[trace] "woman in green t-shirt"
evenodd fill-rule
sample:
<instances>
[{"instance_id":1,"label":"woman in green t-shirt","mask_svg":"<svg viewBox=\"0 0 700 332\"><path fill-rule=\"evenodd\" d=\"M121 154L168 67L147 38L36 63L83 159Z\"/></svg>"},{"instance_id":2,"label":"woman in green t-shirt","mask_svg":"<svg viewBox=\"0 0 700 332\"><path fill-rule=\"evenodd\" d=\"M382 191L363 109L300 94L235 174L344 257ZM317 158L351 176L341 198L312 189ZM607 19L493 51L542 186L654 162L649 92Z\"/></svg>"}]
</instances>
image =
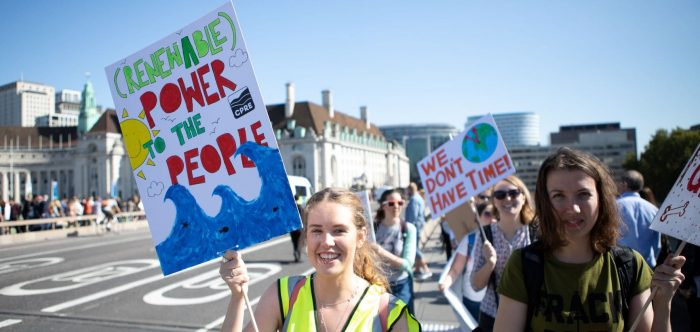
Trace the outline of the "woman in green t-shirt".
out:
<instances>
[{"instance_id":1,"label":"woman in green t-shirt","mask_svg":"<svg viewBox=\"0 0 700 332\"><path fill-rule=\"evenodd\" d=\"M544 258L544 264L537 267L544 269L537 304L528 314L528 287L523 270L531 271L533 266L523 266L528 262L518 249L510 256L498 289L501 296L494 331L543 330L558 331L622 331L628 329L650 295L650 286L657 287L658 291L653 299L653 310L646 310L636 331L670 331L670 305L673 294L684 278L680 271L685 259L681 256L669 258L653 272L637 251L632 255L635 269L630 277L634 282L625 283L619 275L611 249L615 247L619 234L620 220L615 199L616 187L606 167L597 159L583 152L567 148L561 148L544 161L539 171L535 194L536 216L540 224L540 242L534 244ZM623 316L625 298L624 294L629 294L629 307L627 318Z\"/></svg>"}]
</instances>

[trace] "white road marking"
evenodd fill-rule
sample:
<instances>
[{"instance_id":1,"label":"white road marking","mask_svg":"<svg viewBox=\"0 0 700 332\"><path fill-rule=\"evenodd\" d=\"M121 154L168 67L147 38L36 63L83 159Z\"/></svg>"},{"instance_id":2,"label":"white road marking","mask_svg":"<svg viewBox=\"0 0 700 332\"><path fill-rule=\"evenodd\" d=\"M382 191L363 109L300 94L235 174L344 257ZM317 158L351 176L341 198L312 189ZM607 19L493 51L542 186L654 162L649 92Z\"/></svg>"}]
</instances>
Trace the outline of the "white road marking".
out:
<instances>
[{"instance_id":1,"label":"white road marking","mask_svg":"<svg viewBox=\"0 0 700 332\"><path fill-rule=\"evenodd\" d=\"M0 289L0 295L11 296L23 296L53 293L71 290L83 287L100 282L145 271L159 266L158 260L153 259L136 259L132 260L127 260L110 262L90 267L57 274L19 283ZM24 288L24 286L35 284L41 285L45 283L54 287L40 288Z\"/></svg>"},{"instance_id":2,"label":"white road marking","mask_svg":"<svg viewBox=\"0 0 700 332\"><path fill-rule=\"evenodd\" d=\"M96 243L60 249L51 250L22 255L9 257L5 258L0 258L0 262L17 259L30 257L54 255L58 253L77 250L87 249L97 247L123 243L128 242L137 241L149 238L151 237L149 236L145 237L139 237L137 238L105 242L99 241L101 242Z\"/></svg>"},{"instance_id":3,"label":"white road marking","mask_svg":"<svg viewBox=\"0 0 700 332\"><path fill-rule=\"evenodd\" d=\"M37 258L16 260L2 263L0 263L0 274L4 274L19 271L25 270L38 267L46 266L56 264L64 261L64 258L58 257L44 257L42 258Z\"/></svg>"},{"instance_id":4,"label":"white road marking","mask_svg":"<svg viewBox=\"0 0 700 332\"><path fill-rule=\"evenodd\" d=\"M22 322L22 320L16 319L7 319L3 321L0 321L0 328L2 328L17 324L21 322Z\"/></svg>"},{"instance_id":5,"label":"white road marking","mask_svg":"<svg viewBox=\"0 0 700 332\"><path fill-rule=\"evenodd\" d=\"M109 289L73 300L61 303L42 309L41 312L57 312L72 307L89 302L125 291L153 282L158 281L164 278L163 274L159 274L144 279L135 281L124 285ZM288 241L287 237L282 237L277 239L260 244L240 251L241 254L245 254L251 252L259 250ZM221 262L221 258L217 258L203 264L202 265Z\"/></svg>"},{"instance_id":6,"label":"white road marking","mask_svg":"<svg viewBox=\"0 0 700 332\"><path fill-rule=\"evenodd\" d=\"M175 283L147 293L143 298L144 302L152 305L171 306L201 304L216 301L229 295L230 291L224 280L219 276L219 270L216 269L176 283ZM282 269L278 264L251 263L246 265L249 272L250 281L248 285L253 285L277 273ZM171 291L176 294L178 290L185 289L200 289L204 296L188 298L168 296L167 293ZM211 290L219 292L212 293Z\"/></svg>"}]
</instances>

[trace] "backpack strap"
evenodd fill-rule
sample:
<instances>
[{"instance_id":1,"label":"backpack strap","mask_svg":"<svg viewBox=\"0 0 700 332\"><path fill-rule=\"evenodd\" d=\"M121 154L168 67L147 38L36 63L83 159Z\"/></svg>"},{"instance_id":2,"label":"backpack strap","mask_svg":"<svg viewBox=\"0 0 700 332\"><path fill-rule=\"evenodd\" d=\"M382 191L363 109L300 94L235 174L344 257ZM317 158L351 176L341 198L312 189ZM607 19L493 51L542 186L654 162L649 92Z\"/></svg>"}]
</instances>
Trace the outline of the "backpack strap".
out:
<instances>
[{"instance_id":1,"label":"backpack strap","mask_svg":"<svg viewBox=\"0 0 700 332\"><path fill-rule=\"evenodd\" d=\"M616 246L610 249L611 254L613 255L614 261L621 287L622 302L621 307L623 318L627 320L629 312L629 306L631 302L632 295L631 293L637 282L637 277L636 273L637 269L637 262L635 258L633 250L628 247Z\"/></svg>"},{"instance_id":2,"label":"backpack strap","mask_svg":"<svg viewBox=\"0 0 700 332\"><path fill-rule=\"evenodd\" d=\"M540 292L544 279L544 254L539 241L525 247L521 251L522 269L527 295L527 302L526 331L530 325L535 312L539 306Z\"/></svg>"}]
</instances>

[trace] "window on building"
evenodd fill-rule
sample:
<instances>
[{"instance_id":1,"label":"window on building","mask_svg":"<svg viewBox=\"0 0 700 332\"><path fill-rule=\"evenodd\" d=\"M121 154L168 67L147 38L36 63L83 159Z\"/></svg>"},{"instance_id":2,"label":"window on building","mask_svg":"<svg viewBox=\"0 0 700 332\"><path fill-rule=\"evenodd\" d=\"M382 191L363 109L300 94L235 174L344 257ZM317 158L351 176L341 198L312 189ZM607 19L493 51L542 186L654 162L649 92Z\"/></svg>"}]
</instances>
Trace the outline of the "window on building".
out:
<instances>
[{"instance_id":1,"label":"window on building","mask_svg":"<svg viewBox=\"0 0 700 332\"><path fill-rule=\"evenodd\" d=\"M296 176L299 176L306 177L306 165L305 160L304 158L300 156L296 156L293 160L292 165L292 174Z\"/></svg>"}]
</instances>

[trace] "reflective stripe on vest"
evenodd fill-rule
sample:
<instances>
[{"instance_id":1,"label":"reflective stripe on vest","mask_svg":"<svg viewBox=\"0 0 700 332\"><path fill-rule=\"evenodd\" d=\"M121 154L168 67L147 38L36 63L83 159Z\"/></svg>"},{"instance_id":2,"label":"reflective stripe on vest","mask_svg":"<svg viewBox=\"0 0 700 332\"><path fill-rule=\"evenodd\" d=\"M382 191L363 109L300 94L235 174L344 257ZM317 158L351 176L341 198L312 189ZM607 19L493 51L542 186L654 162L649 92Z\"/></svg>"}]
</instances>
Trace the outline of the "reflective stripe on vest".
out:
<instances>
[{"instance_id":1,"label":"reflective stripe on vest","mask_svg":"<svg viewBox=\"0 0 700 332\"><path fill-rule=\"evenodd\" d=\"M410 331L420 331L420 326L413 316L409 314L405 303L399 299L388 294L381 296L386 293L380 286L372 285L365 289L359 301L351 313L350 319L345 324L343 331L385 331L391 328L399 319L405 310ZM314 300L314 291L310 276L282 277L278 282L279 297L283 324L282 331L317 331L316 310ZM383 307L380 303L380 298L388 298L387 305ZM382 324L381 311L385 311L386 322Z\"/></svg>"}]
</instances>

